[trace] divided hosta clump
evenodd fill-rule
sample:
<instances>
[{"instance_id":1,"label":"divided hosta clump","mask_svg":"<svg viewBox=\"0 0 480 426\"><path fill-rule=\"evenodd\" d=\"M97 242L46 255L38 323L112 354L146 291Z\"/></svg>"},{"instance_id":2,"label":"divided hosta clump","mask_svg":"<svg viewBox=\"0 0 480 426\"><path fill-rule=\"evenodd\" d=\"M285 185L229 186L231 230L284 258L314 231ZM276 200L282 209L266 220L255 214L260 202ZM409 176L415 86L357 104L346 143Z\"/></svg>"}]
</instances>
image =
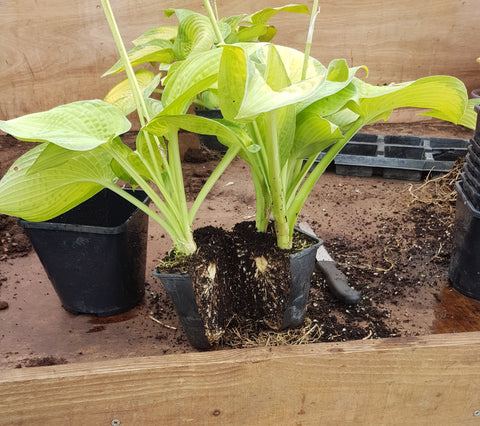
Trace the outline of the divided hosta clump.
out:
<instances>
[{"instance_id":1,"label":"divided hosta clump","mask_svg":"<svg viewBox=\"0 0 480 426\"><path fill-rule=\"evenodd\" d=\"M301 277L296 277L295 267L292 263L292 255L311 246L314 254L319 241L299 232L294 233L294 247L290 250L280 249L275 243L276 239L273 224L264 232L257 232L254 222L240 222L230 231L209 226L197 229L193 234L198 248L195 254L186 258L170 253L160 264L157 270L159 274L172 273L188 274L191 279L196 304L209 344L213 344L219 341L231 323L241 327L248 323L254 322L261 328L279 330L289 326L296 326L303 320L307 299L312 268L300 271Z\"/></svg>"}]
</instances>

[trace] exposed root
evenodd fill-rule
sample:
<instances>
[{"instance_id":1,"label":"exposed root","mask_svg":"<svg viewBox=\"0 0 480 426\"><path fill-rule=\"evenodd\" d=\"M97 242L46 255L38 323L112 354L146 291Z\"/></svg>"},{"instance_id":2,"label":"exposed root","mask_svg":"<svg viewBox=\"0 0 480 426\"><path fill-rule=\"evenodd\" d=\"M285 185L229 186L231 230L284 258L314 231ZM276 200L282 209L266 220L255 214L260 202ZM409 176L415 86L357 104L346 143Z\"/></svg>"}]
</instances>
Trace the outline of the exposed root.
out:
<instances>
[{"instance_id":1,"label":"exposed root","mask_svg":"<svg viewBox=\"0 0 480 426\"><path fill-rule=\"evenodd\" d=\"M408 205L418 202L425 204L435 204L448 209L449 213L452 213L456 197L455 183L459 180L462 170L464 161L463 159L459 159L451 170L447 173L441 176L434 178L430 178L430 173L427 177L425 181L422 185L416 187L412 184L409 185L409 192L412 198Z\"/></svg>"},{"instance_id":2,"label":"exposed root","mask_svg":"<svg viewBox=\"0 0 480 426\"><path fill-rule=\"evenodd\" d=\"M269 346L296 345L319 342L322 334L321 326L317 321L313 321L307 318L303 326L299 328L280 331L264 330L258 331L255 323L248 324L241 329L237 327L228 328L223 338L223 344L233 348L245 348Z\"/></svg>"},{"instance_id":3,"label":"exposed root","mask_svg":"<svg viewBox=\"0 0 480 426\"><path fill-rule=\"evenodd\" d=\"M168 325L162 322L151 315L149 315L149 319L150 319L155 322L166 328L174 330L177 330L177 328L173 326Z\"/></svg>"}]
</instances>

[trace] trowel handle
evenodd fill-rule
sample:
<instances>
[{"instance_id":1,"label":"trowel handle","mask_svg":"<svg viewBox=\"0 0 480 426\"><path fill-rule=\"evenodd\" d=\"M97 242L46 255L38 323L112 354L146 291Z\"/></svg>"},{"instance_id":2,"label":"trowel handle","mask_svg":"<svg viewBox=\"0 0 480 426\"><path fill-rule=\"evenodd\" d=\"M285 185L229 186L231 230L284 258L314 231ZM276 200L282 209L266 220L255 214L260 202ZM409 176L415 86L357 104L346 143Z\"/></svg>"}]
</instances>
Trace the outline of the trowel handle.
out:
<instances>
[{"instance_id":1,"label":"trowel handle","mask_svg":"<svg viewBox=\"0 0 480 426\"><path fill-rule=\"evenodd\" d=\"M336 263L332 261L317 261L316 266L325 276L329 289L335 297L347 304L355 304L359 302L361 297L360 293L350 287L346 277L337 267Z\"/></svg>"}]
</instances>

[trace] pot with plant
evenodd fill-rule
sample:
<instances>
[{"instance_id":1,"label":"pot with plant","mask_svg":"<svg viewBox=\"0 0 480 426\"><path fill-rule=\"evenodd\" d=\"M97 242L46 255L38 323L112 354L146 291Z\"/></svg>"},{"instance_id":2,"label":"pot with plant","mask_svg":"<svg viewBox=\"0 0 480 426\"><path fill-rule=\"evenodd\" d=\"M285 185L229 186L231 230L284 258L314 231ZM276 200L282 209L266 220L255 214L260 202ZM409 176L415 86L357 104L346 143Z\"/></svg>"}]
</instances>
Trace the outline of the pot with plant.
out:
<instances>
[{"instance_id":1,"label":"pot with plant","mask_svg":"<svg viewBox=\"0 0 480 426\"><path fill-rule=\"evenodd\" d=\"M91 313L102 315L118 313L133 306L143 294L144 276L138 268L145 267L146 239L146 218L142 219L143 227L134 226L135 232L125 231L126 222L134 222L125 217L117 221L126 202L131 213L143 212L163 227L172 239L176 252L188 255L195 252L196 245L193 239L192 224L195 214L211 187L239 151L236 146L226 153L189 210L184 190L177 128L171 127L163 139L142 130L139 134L133 150L122 142L121 137L132 126L126 116L136 109L143 127L161 106L151 95L160 82L160 75L145 70L133 71L116 26L109 2L105 0L102 4L127 71L128 78L113 88L103 100L80 101L56 107L50 110L0 122L0 129L22 141L39 143L33 149L17 159L0 181L0 211L5 214L20 217L31 235L41 228L41 237L31 236L44 265L66 309L76 313ZM99 243L91 235L100 233L110 235L120 233L127 248L113 251L110 244L99 252L97 247L91 252L103 255L94 259L78 256ZM114 205L100 207L91 201L91 197L114 199ZM126 279L125 275L132 276L133 290L127 290L116 278ZM53 229L56 233L53 249L46 244L45 235ZM86 237L77 233L85 226L92 242L85 247ZM85 215L84 208L97 217L80 222L78 217ZM128 275L123 261L133 262L135 272ZM110 302L118 299L121 292L125 303L121 308ZM107 216L118 217L103 230ZM105 262L117 268L113 276L104 276L112 272L112 268L105 268ZM120 185L122 181L131 183L131 191ZM70 243L65 243L65 232L75 231L69 234ZM98 193L104 189L108 190L105 198ZM148 197L159 213L146 202ZM67 246L75 250L70 253L64 253ZM121 257L116 259L114 251L121 251ZM141 248L137 243L140 236L143 242ZM107 306L99 305L101 299ZM107 286L105 280L113 284Z\"/></svg>"},{"instance_id":2,"label":"pot with plant","mask_svg":"<svg viewBox=\"0 0 480 426\"><path fill-rule=\"evenodd\" d=\"M269 43L226 43L208 0L204 2L216 37L215 48L187 57L170 68L160 101L150 96L160 82L160 76L143 70L134 71L117 29L108 0L101 0L128 78L114 88L104 101L87 101L0 123L1 128L19 139L43 143L17 161L0 183L0 212L42 221L67 211L105 187L132 203L146 213L170 235L175 249L160 264L157 273L180 274L172 289L179 294L184 278L190 293L192 309L186 309L185 327L192 323L204 336L190 340L195 346L205 348L218 341L229 324L236 321L252 321L275 329L298 324L304 316L310 276L315 258L315 246L319 241L295 231L295 221L312 188L338 152L362 126L388 117L394 108L413 107L428 109L424 114L454 122L462 121L468 103L464 84L452 77L437 76L386 87L372 86L356 77L364 67L349 67L344 59L333 60L327 68L309 55L317 6L314 2L305 52ZM256 223L239 224L231 232L208 227L192 231L195 215L206 196L225 168L239 155L250 167L256 195ZM201 134L215 135L228 149L191 205L187 205L180 160L178 133L180 129ZM111 115L126 115L137 109L142 127L133 150L123 144L117 128L100 140L91 131L76 133L77 123L86 117L85 108L103 110L97 117L98 129L108 128ZM196 95L216 89L223 118L214 120L187 113ZM158 211L146 205L118 186L120 179L144 190ZM290 265L305 249L311 259L300 265L299 296L292 289L296 272L290 272ZM204 241L216 243L216 251L210 255L204 245ZM37 191L31 191L31 181L39 182ZM318 154L327 149L326 155L316 164ZM63 196L52 196L58 188ZM73 115L62 116L66 108ZM253 248L243 244L254 241Z\"/></svg>"},{"instance_id":3,"label":"pot with plant","mask_svg":"<svg viewBox=\"0 0 480 426\"><path fill-rule=\"evenodd\" d=\"M309 55L316 9L315 3L305 52L268 43L227 43L219 37L220 42L217 48L188 58L176 66L174 73L168 77L162 97L163 110L144 129L161 137L172 124L192 132L215 134L224 145L230 148L237 146L241 156L250 167L256 195L256 231L263 235L274 235L275 247L289 254L293 247L296 219L312 188L338 152L363 126L388 117L395 108L416 107L428 110L425 115L472 126L466 118L467 96L463 83L452 77L436 76L387 87L370 86L356 76L364 67L349 68L345 60L333 60L327 68ZM277 268L253 252L247 255L252 269L245 278L245 265L237 271L226 261L230 258L240 258L245 251L239 248L236 236L223 235L215 239L227 241L220 257L189 269L194 278L194 290L189 290L192 309L189 319L194 318L197 325L203 320L207 327L206 341L210 344L216 341L232 318L238 321L239 312L246 312L256 320L278 329L282 327L283 312L279 295L289 293L278 290L270 297L272 280L280 288L280 276L260 281L267 270ZM186 114L192 99L211 88L216 88L223 119L208 120ZM266 312L259 309L253 314L251 308L260 299L264 306L275 306L277 317L266 320ZM167 262L162 262L156 272L163 282L169 278L160 272ZM181 280L189 287L190 277L179 268ZM318 154L327 149L327 154L317 163ZM256 288L248 285L251 276L255 277ZM214 13L210 11L212 26L216 25ZM246 286L249 290L250 298L243 293ZM222 264L230 265L224 270Z\"/></svg>"}]
</instances>

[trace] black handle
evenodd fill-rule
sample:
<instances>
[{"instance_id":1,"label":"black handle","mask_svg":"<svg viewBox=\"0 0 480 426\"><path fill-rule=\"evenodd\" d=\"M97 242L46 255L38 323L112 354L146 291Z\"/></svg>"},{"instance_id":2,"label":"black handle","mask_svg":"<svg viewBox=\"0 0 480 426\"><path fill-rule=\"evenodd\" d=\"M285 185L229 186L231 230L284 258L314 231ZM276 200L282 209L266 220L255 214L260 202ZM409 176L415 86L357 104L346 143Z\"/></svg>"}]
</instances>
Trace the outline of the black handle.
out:
<instances>
[{"instance_id":1,"label":"black handle","mask_svg":"<svg viewBox=\"0 0 480 426\"><path fill-rule=\"evenodd\" d=\"M359 302L361 298L360 293L349 286L346 276L338 269L336 263L332 261L317 261L316 264L317 268L323 273L326 279L329 289L335 297L347 304L355 304Z\"/></svg>"}]
</instances>

